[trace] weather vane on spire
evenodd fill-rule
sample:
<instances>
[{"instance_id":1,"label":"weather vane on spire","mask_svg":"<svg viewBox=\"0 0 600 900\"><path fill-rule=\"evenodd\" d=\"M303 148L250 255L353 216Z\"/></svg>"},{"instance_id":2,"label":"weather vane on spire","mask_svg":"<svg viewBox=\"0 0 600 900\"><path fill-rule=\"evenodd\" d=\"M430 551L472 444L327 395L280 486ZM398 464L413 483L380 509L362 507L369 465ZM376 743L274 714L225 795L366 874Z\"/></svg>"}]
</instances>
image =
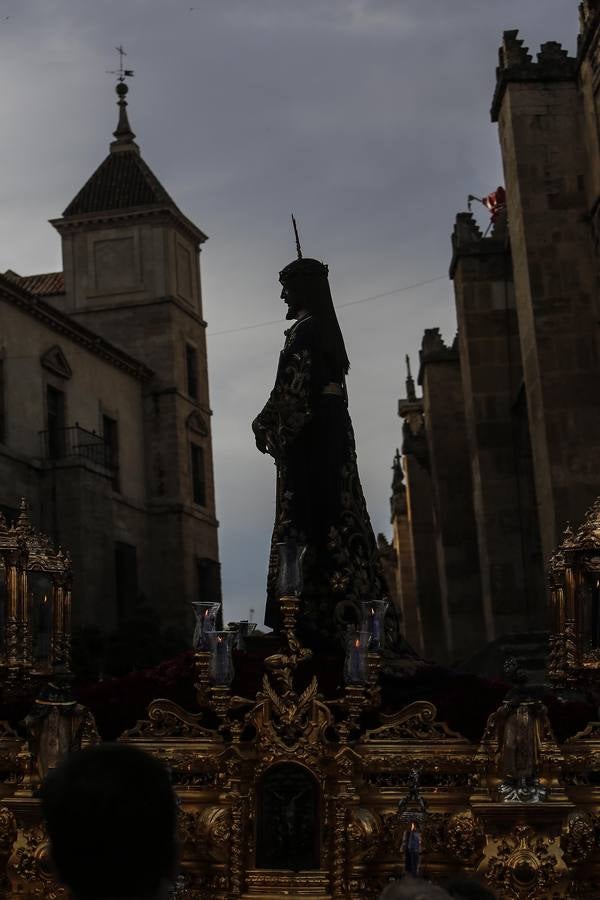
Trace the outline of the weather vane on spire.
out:
<instances>
[{"instance_id":1,"label":"weather vane on spire","mask_svg":"<svg viewBox=\"0 0 600 900\"><path fill-rule=\"evenodd\" d=\"M117 84L115 88L118 97L119 119L117 127L113 134L116 140L111 143L111 152L125 148L129 149L137 147L133 143L135 135L132 131L128 120L127 111L127 103L126 98L129 88L125 81L126 78L134 77L134 70L124 68L124 58L127 54L121 45L115 48L119 54L120 61L118 70L107 70L107 74L113 74L117 76Z\"/></svg>"},{"instance_id":2,"label":"weather vane on spire","mask_svg":"<svg viewBox=\"0 0 600 900\"><path fill-rule=\"evenodd\" d=\"M134 77L134 71L129 69L124 68L124 58L127 54L121 44L115 48L120 57L119 70L107 70L107 74L114 74L118 76L118 82L124 82L127 77Z\"/></svg>"}]
</instances>

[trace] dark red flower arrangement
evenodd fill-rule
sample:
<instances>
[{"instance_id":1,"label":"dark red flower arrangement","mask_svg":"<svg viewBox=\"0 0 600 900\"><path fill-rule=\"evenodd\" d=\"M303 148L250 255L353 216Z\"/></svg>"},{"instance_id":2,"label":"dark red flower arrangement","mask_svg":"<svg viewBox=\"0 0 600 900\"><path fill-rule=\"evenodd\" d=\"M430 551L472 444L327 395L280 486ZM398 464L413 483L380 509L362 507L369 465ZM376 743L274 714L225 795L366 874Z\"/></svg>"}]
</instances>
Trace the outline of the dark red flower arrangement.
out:
<instances>
[{"instance_id":1,"label":"dark red flower arrangement","mask_svg":"<svg viewBox=\"0 0 600 900\"><path fill-rule=\"evenodd\" d=\"M170 699L189 711L197 711L193 651L187 651L156 666L122 676L89 683L74 683L74 696L91 710L95 717L99 732L104 740L113 740L146 716L149 703L158 698ZM383 712L389 714L416 700L428 700L437 707L438 719L473 742L478 742L482 736L488 716L500 705L509 688L506 683L454 672L441 667L430 666L402 678L383 677L382 682ZM557 739L561 741L580 730L595 717L594 706L581 700L563 702L548 690L543 695ZM254 647L246 652L234 654L236 677L232 686L233 693L252 698L260 688L265 671L264 660L273 650L273 642L256 642ZM333 656L313 658L300 672L299 687L303 687L313 675L317 675L322 693L327 698L338 696L342 693L342 660ZM0 705L0 718L17 727L31 707L35 698L33 693L16 701Z\"/></svg>"}]
</instances>

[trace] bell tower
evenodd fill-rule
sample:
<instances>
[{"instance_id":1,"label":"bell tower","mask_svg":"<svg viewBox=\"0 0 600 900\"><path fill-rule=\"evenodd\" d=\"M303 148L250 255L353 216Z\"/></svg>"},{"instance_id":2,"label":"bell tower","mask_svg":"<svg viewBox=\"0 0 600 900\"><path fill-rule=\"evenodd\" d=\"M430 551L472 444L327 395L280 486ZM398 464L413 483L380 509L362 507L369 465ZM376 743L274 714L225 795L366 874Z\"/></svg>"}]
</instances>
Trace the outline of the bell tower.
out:
<instances>
[{"instance_id":1,"label":"bell tower","mask_svg":"<svg viewBox=\"0 0 600 900\"><path fill-rule=\"evenodd\" d=\"M182 213L143 158L128 119L126 77L131 74L121 64L117 86L118 123L107 156L65 209L63 216L50 222L61 236L66 295L60 301L62 310L102 338L121 348L155 373L145 390L143 409L144 420L146 505L149 547L155 574L154 589L166 621L182 624L189 622L189 601L220 594L220 582L214 488L206 344L200 273L200 249L207 236ZM126 441L128 422L118 421L119 441ZM115 417L119 400L115 398Z\"/></svg>"}]
</instances>

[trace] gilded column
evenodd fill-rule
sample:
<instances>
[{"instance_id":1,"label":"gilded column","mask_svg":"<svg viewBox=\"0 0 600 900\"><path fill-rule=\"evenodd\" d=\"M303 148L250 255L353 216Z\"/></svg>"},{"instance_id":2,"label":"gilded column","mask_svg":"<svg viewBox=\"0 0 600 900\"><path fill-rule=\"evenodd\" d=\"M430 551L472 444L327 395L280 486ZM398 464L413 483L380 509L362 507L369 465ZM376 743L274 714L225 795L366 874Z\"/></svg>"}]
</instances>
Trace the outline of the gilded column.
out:
<instances>
[{"instance_id":1,"label":"gilded column","mask_svg":"<svg viewBox=\"0 0 600 900\"><path fill-rule=\"evenodd\" d=\"M60 579L54 579L53 584L52 630L50 663L53 670L59 667L64 663L64 647L65 625L64 619L65 607L65 590L64 585Z\"/></svg>"},{"instance_id":2,"label":"gilded column","mask_svg":"<svg viewBox=\"0 0 600 900\"><path fill-rule=\"evenodd\" d=\"M28 588L28 575L24 557L22 556L18 576L17 624L17 629L18 651L22 664L29 668L32 664L32 655L31 610L32 604Z\"/></svg>"},{"instance_id":3,"label":"gilded column","mask_svg":"<svg viewBox=\"0 0 600 900\"><path fill-rule=\"evenodd\" d=\"M244 874L244 851L245 843L244 836L245 832L244 821L245 803L238 784L232 787L230 795L232 801L231 812L231 856L229 862L229 897L241 897L243 892Z\"/></svg>"},{"instance_id":4,"label":"gilded column","mask_svg":"<svg viewBox=\"0 0 600 900\"><path fill-rule=\"evenodd\" d=\"M53 608L52 613L52 652L51 656L52 668L69 669L71 664L71 584L63 577L57 576L54 580L52 587Z\"/></svg>"},{"instance_id":5,"label":"gilded column","mask_svg":"<svg viewBox=\"0 0 600 900\"><path fill-rule=\"evenodd\" d=\"M339 796L333 799L334 806L333 825L332 853L330 870L331 874L331 890L333 898L341 898L346 896L346 825L347 813L345 797Z\"/></svg>"},{"instance_id":6,"label":"gilded column","mask_svg":"<svg viewBox=\"0 0 600 900\"><path fill-rule=\"evenodd\" d=\"M10 551L5 554L7 601L5 627L5 646L6 662L9 669L19 666L18 618L19 570L20 554L16 551Z\"/></svg>"}]
</instances>

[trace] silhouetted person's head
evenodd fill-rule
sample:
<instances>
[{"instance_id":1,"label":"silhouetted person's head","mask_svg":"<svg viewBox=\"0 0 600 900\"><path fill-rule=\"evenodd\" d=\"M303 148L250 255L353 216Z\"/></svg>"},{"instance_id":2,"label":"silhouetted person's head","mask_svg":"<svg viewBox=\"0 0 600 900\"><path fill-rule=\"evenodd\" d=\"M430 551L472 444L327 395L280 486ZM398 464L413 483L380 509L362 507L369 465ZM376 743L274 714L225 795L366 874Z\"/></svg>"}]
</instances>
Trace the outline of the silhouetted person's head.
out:
<instances>
[{"instance_id":1,"label":"silhouetted person's head","mask_svg":"<svg viewBox=\"0 0 600 900\"><path fill-rule=\"evenodd\" d=\"M477 880L469 878L455 878L444 884L446 890L454 900L495 900L495 894L488 888L483 885Z\"/></svg>"},{"instance_id":2,"label":"silhouetted person's head","mask_svg":"<svg viewBox=\"0 0 600 900\"><path fill-rule=\"evenodd\" d=\"M385 889L381 895L380 900L450 900L450 896L445 890L422 879L407 875L398 882L390 883Z\"/></svg>"},{"instance_id":3,"label":"silhouetted person's head","mask_svg":"<svg viewBox=\"0 0 600 900\"><path fill-rule=\"evenodd\" d=\"M158 761L136 748L117 744L105 744L68 755L47 777L42 787L42 806L47 825L53 861L61 881L70 888L76 900L104 900L108 898L151 900L161 897L166 884L174 879L176 859L176 803L168 772Z\"/></svg>"}]
</instances>

